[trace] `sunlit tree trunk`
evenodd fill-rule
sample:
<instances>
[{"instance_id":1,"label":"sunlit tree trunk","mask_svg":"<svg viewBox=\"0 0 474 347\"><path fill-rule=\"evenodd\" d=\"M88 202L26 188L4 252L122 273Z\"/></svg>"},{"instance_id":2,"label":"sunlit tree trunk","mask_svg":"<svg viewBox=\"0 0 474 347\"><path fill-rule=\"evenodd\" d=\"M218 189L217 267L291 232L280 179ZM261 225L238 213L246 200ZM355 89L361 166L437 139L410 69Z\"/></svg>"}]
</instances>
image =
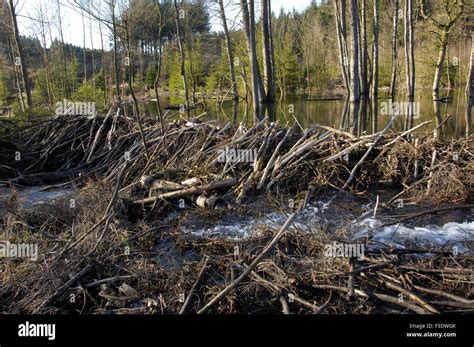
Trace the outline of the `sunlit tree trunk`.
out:
<instances>
[{"instance_id":1,"label":"sunlit tree trunk","mask_svg":"<svg viewBox=\"0 0 474 347\"><path fill-rule=\"evenodd\" d=\"M404 36L405 50L406 72L407 97L409 102L408 113L405 119L405 129L411 128L413 124L414 118L413 112L414 104L413 106L415 91L415 72L414 49L414 25L413 8L413 4L412 0L405 0L404 23Z\"/></svg>"},{"instance_id":2,"label":"sunlit tree trunk","mask_svg":"<svg viewBox=\"0 0 474 347\"><path fill-rule=\"evenodd\" d=\"M273 103L275 100L275 82L273 58L273 45L272 43L273 39L271 33L271 9L270 0L262 0L262 8L263 44L263 48L264 80L266 88L266 97L265 102L269 103Z\"/></svg>"},{"instance_id":3,"label":"sunlit tree trunk","mask_svg":"<svg viewBox=\"0 0 474 347\"><path fill-rule=\"evenodd\" d=\"M69 77L67 64L67 60L63 33L62 26L61 4L60 4L59 0L57 0L58 21L59 29L59 33L61 44L61 54L62 58L61 60L64 77L63 75L63 82L64 94L66 98L69 98L71 93L71 87L69 81Z\"/></svg>"},{"instance_id":4,"label":"sunlit tree trunk","mask_svg":"<svg viewBox=\"0 0 474 347\"><path fill-rule=\"evenodd\" d=\"M13 32L14 39L18 52L18 57L15 57L15 65L16 63L16 59L18 59L19 66L21 70L22 80L25 89L28 107L30 108L32 107L32 103L31 88L29 79L27 69L23 47L20 37L17 21L17 15L15 7L13 0L9 0L11 16Z\"/></svg>"},{"instance_id":5,"label":"sunlit tree trunk","mask_svg":"<svg viewBox=\"0 0 474 347\"><path fill-rule=\"evenodd\" d=\"M373 28L373 61L372 74L373 78L372 87L372 92L373 98L377 98L378 93L379 73L379 0L374 0L374 12L373 17L374 15Z\"/></svg>"},{"instance_id":6,"label":"sunlit tree trunk","mask_svg":"<svg viewBox=\"0 0 474 347\"><path fill-rule=\"evenodd\" d=\"M351 40L351 75L350 98L351 102L357 102L360 100L359 79L359 39L358 24L359 20L358 11L357 0L351 0L350 11Z\"/></svg>"},{"instance_id":7,"label":"sunlit tree trunk","mask_svg":"<svg viewBox=\"0 0 474 347\"><path fill-rule=\"evenodd\" d=\"M469 64L469 69L466 88L466 92L468 97L471 102L471 104L474 100L474 33L471 33L471 54Z\"/></svg>"},{"instance_id":8,"label":"sunlit tree trunk","mask_svg":"<svg viewBox=\"0 0 474 347\"><path fill-rule=\"evenodd\" d=\"M224 32L226 47L227 56L229 69L231 84L232 84L233 96L234 100L239 100L238 90L238 86L236 81L235 70L234 56L229 33L225 11L223 0L218 0L220 11L220 15L222 23L224 30Z\"/></svg>"},{"instance_id":9,"label":"sunlit tree trunk","mask_svg":"<svg viewBox=\"0 0 474 347\"><path fill-rule=\"evenodd\" d=\"M394 0L393 7L394 5L393 20L392 45L392 71L390 87L390 96L393 100L395 99L396 89L397 70L398 62L398 32L399 10L399 0Z\"/></svg>"},{"instance_id":10,"label":"sunlit tree trunk","mask_svg":"<svg viewBox=\"0 0 474 347\"><path fill-rule=\"evenodd\" d=\"M258 63L256 44L255 15L254 4L254 0L241 0L242 14L248 49L249 59L251 67L252 94L253 100L253 105L255 116L259 119L262 115L262 105L265 99L265 94Z\"/></svg>"},{"instance_id":11,"label":"sunlit tree trunk","mask_svg":"<svg viewBox=\"0 0 474 347\"><path fill-rule=\"evenodd\" d=\"M180 25L180 17L181 9L179 8L176 0L174 0L175 15L175 19L177 36L178 45L180 56L180 63L181 65L180 70L184 88L185 101L185 105L187 113L189 119L189 97L188 86L186 78L185 67L185 53L183 45L181 32Z\"/></svg>"},{"instance_id":12,"label":"sunlit tree trunk","mask_svg":"<svg viewBox=\"0 0 474 347\"><path fill-rule=\"evenodd\" d=\"M474 32L471 35L471 54L469 66L469 71L468 75L466 88L467 100L465 120L466 120L466 137L469 137L471 133L472 111L472 106L474 102Z\"/></svg>"},{"instance_id":13,"label":"sunlit tree trunk","mask_svg":"<svg viewBox=\"0 0 474 347\"><path fill-rule=\"evenodd\" d=\"M346 32L345 27L345 8L346 4L344 0L334 0L335 12L335 19L337 39L340 65L343 78L344 85L347 92L349 93L350 86L348 62L347 51ZM339 1L341 2L339 6Z\"/></svg>"},{"instance_id":14,"label":"sunlit tree trunk","mask_svg":"<svg viewBox=\"0 0 474 347\"><path fill-rule=\"evenodd\" d=\"M360 74L360 93L364 98L369 94L368 75L368 51L367 32L367 28L366 11L367 13L366 4L366 0L361 0L361 8L360 31L360 58L359 62L360 66L359 72Z\"/></svg>"},{"instance_id":15,"label":"sunlit tree trunk","mask_svg":"<svg viewBox=\"0 0 474 347\"><path fill-rule=\"evenodd\" d=\"M162 131L164 134L164 125L162 112L161 107L159 88L159 82L161 77L162 61L162 32L164 25L163 14L161 10L161 6L158 0L155 0L155 5L157 9L159 17L158 29L157 46L157 50L155 49L154 53L156 57L156 74L154 82L154 89L156 100L158 116L159 116Z\"/></svg>"}]
</instances>

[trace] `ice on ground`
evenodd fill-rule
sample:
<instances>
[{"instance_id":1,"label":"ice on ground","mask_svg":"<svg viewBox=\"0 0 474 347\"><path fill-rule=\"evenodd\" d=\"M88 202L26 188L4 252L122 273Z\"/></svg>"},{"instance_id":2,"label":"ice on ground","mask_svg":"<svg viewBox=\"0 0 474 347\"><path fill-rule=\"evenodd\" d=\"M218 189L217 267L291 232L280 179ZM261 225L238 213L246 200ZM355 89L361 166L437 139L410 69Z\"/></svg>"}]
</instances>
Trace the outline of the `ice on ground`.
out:
<instances>
[{"instance_id":1,"label":"ice on ground","mask_svg":"<svg viewBox=\"0 0 474 347\"><path fill-rule=\"evenodd\" d=\"M371 236L372 240L392 246L402 248L407 246L445 248L447 250L462 254L468 252L473 249L474 241L474 221L458 223L452 222L440 226L434 225L419 227L409 227L402 224L398 224L382 227L382 221L372 218L367 218L359 222L356 222L351 226L353 230L357 230L355 234L355 238L359 238L367 236Z\"/></svg>"},{"instance_id":2,"label":"ice on ground","mask_svg":"<svg viewBox=\"0 0 474 347\"><path fill-rule=\"evenodd\" d=\"M42 204L49 203L56 199L73 193L74 189L64 188L50 190L46 190L47 186L37 186L17 190L21 201L24 208L30 208L33 206ZM0 187L0 201L8 198L12 193L12 189L8 187Z\"/></svg>"},{"instance_id":3,"label":"ice on ground","mask_svg":"<svg viewBox=\"0 0 474 347\"><path fill-rule=\"evenodd\" d=\"M279 229L286 221L291 213L286 214L278 212L271 212L259 217L240 217L233 216L225 217L215 225L196 228L192 226L184 226L183 231L194 236L203 237L218 237L236 240L259 236L259 230L263 227L275 229ZM289 229L297 229L303 231L310 232L321 227L322 222L327 222L323 217L323 212L329 208L330 202L324 202L320 201L309 205L303 212L299 214Z\"/></svg>"},{"instance_id":4,"label":"ice on ground","mask_svg":"<svg viewBox=\"0 0 474 347\"><path fill-rule=\"evenodd\" d=\"M369 237L377 243L397 248L433 248L456 252L460 254L471 252L474 248L474 223L472 216L467 216L463 223L450 222L443 225L436 225L410 226L399 224L388 226L383 226L383 220L367 216L373 213L369 205L363 206L358 210L352 210L337 208L338 200L332 198L328 201L318 201L310 203L306 209L297 217L289 230L297 229L309 233L324 230L330 232L340 228L346 229L349 239L358 240ZM259 217L227 215L217 223L204 226L185 225L181 227L184 232L197 237L214 237L238 240L259 236L263 227L278 230L287 220L289 213L271 212Z\"/></svg>"}]
</instances>

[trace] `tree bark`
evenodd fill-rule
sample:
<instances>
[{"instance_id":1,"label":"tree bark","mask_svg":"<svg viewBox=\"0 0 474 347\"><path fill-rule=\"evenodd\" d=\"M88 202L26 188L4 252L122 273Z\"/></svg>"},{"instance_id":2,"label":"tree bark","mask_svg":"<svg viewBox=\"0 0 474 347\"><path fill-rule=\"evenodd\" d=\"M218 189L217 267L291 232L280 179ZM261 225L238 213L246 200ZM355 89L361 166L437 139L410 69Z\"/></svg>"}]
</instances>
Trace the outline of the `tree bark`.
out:
<instances>
[{"instance_id":1,"label":"tree bark","mask_svg":"<svg viewBox=\"0 0 474 347\"><path fill-rule=\"evenodd\" d=\"M360 48L361 46L359 65L360 63L360 93L363 97L367 97L369 93L368 76L368 53L367 46L368 48L367 39L367 35L366 4L366 0L361 0L361 8L360 31Z\"/></svg>"},{"instance_id":2,"label":"tree bark","mask_svg":"<svg viewBox=\"0 0 474 347\"><path fill-rule=\"evenodd\" d=\"M115 12L115 1L117 0L112 0L111 3L112 28L113 40L113 52L114 68L114 72L116 95L117 102L120 104L120 80L119 75L118 62L117 31Z\"/></svg>"},{"instance_id":3,"label":"tree bark","mask_svg":"<svg viewBox=\"0 0 474 347\"><path fill-rule=\"evenodd\" d=\"M345 24L345 0L334 0L335 12L335 19L337 39L339 55L340 65L343 78L344 85L346 90L349 95L350 91L350 81L348 64L347 49L346 35ZM340 10L339 1L341 1L341 5L342 11Z\"/></svg>"},{"instance_id":4,"label":"tree bark","mask_svg":"<svg viewBox=\"0 0 474 347\"><path fill-rule=\"evenodd\" d=\"M396 89L397 70L398 58L398 31L399 9L399 0L394 0L393 24L392 43L392 71L390 87L390 95L393 101L395 99Z\"/></svg>"},{"instance_id":5,"label":"tree bark","mask_svg":"<svg viewBox=\"0 0 474 347\"><path fill-rule=\"evenodd\" d=\"M244 25L244 30L246 35L249 58L251 69L252 93L255 117L261 118L263 109L262 105L265 100L265 94L260 72L258 62L256 46L255 16L254 4L254 0L241 0L242 14Z\"/></svg>"},{"instance_id":6,"label":"tree bark","mask_svg":"<svg viewBox=\"0 0 474 347\"><path fill-rule=\"evenodd\" d=\"M65 49L64 39L62 27L61 10L61 6L59 0L57 0L58 18L59 32L61 43L61 44L62 66L64 75L64 85L63 85L65 97L69 99L71 92L71 87L69 82L69 78L67 64L67 59Z\"/></svg>"},{"instance_id":7,"label":"tree bark","mask_svg":"<svg viewBox=\"0 0 474 347\"><path fill-rule=\"evenodd\" d=\"M11 15L12 25L15 42L18 50L19 56L19 61L21 70L22 78L25 89L27 100L27 104L29 108L32 108L32 103L31 88L29 79L27 69L23 47L19 33L18 25L16 15L17 17L15 6L13 0L9 0Z\"/></svg>"},{"instance_id":8,"label":"tree bark","mask_svg":"<svg viewBox=\"0 0 474 347\"><path fill-rule=\"evenodd\" d=\"M467 80L466 91L468 98L472 104L474 101L474 33L471 33L471 55L470 59L468 76Z\"/></svg>"},{"instance_id":9,"label":"tree bark","mask_svg":"<svg viewBox=\"0 0 474 347\"><path fill-rule=\"evenodd\" d=\"M181 76L183 81L186 107L186 111L189 119L190 112L189 114L189 95L187 82L186 78L185 67L185 54L181 34L179 16L180 18L180 11L176 0L174 0L175 14L175 19L177 35L178 45L180 56L181 68L180 66Z\"/></svg>"},{"instance_id":10,"label":"tree bark","mask_svg":"<svg viewBox=\"0 0 474 347\"><path fill-rule=\"evenodd\" d=\"M466 126L466 137L469 137L471 133L472 111L472 106L474 102L474 32L471 35L471 53L469 69L466 88L467 100L465 116Z\"/></svg>"},{"instance_id":11,"label":"tree bark","mask_svg":"<svg viewBox=\"0 0 474 347\"><path fill-rule=\"evenodd\" d=\"M415 72L414 49L414 25L413 8L413 4L412 0L405 0L405 4L404 27L405 33L404 37L405 45L406 73L407 94L408 102L409 102L408 113L405 119L405 129L409 129L413 126L414 118L413 110L414 108L413 101L414 103L415 87Z\"/></svg>"},{"instance_id":12,"label":"tree bark","mask_svg":"<svg viewBox=\"0 0 474 347\"><path fill-rule=\"evenodd\" d=\"M374 0L374 11L373 34L373 63L372 74L373 78L372 87L372 92L373 98L377 98L378 94L379 72L379 0Z\"/></svg>"},{"instance_id":13,"label":"tree bark","mask_svg":"<svg viewBox=\"0 0 474 347\"><path fill-rule=\"evenodd\" d=\"M359 40L358 24L359 20L358 11L357 0L351 0L350 10L351 42L351 77L350 98L351 102L357 102L360 100L359 79L359 45L358 38Z\"/></svg>"},{"instance_id":14,"label":"tree bark","mask_svg":"<svg viewBox=\"0 0 474 347\"><path fill-rule=\"evenodd\" d=\"M412 77L411 50L411 42L410 38L412 15L412 0L405 0L404 21L404 38L405 54L406 76L406 80L407 96L410 101L413 97L412 90L412 80L411 75Z\"/></svg>"},{"instance_id":15,"label":"tree bark","mask_svg":"<svg viewBox=\"0 0 474 347\"><path fill-rule=\"evenodd\" d=\"M435 67L435 74L433 84L433 92L434 100L438 99L439 93L440 84L442 76L444 63L446 55L447 48L448 42L448 33L444 29L439 36L440 43L437 61Z\"/></svg>"},{"instance_id":16,"label":"tree bark","mask_svg":"<svg viewBox=\"0 0 474 347\"><path fill-rule=\"evenodd\" d=\"M220 15L222 23L224 30L225 41L228 61L229 70L233 93L233 97L234 101L238 101L239 97L238 92L238 88L236 80L234 60L234 56L229 33L223 0L218 0L220 11Z\"/></svg>"},{"instance_id":17,"label":"tree bark","mask_svg":"<svg viewBox=\"0 0 474 347\"><path fill-rule=\"evenodd\" d=\"M275 92L276 94L273 60L273 54L271 28L271 9L270 0L262 0L262 8L263 44L263 48L264 80L266 87L266 97L265 102L269 103L273 103L275 100Z\"/></svg>"}]
</instances>

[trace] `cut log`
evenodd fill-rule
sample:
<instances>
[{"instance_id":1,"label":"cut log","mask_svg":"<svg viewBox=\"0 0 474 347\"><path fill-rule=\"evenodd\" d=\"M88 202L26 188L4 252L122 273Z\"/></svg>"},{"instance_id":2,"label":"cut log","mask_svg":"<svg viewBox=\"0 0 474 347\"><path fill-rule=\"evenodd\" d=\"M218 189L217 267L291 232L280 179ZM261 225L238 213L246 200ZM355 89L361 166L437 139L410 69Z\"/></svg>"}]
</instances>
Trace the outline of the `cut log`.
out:
<instances>
[{"instance_id":1,"label":"cut log","mask_svg":"<svg viewBox=\"0 0 474 347\"><path fill-rule=\"evenodd\" d=\"M210 191L225 189L235 186L238 182L238 179L232 178L221 181L213 182L208 184L179 190L162 194L152 197L144 199L134 201L134 204L145 204L143 205L152 204L159 200L174 200L183 198L194 195L200 195Z\"/></svg>"}]
</instances>

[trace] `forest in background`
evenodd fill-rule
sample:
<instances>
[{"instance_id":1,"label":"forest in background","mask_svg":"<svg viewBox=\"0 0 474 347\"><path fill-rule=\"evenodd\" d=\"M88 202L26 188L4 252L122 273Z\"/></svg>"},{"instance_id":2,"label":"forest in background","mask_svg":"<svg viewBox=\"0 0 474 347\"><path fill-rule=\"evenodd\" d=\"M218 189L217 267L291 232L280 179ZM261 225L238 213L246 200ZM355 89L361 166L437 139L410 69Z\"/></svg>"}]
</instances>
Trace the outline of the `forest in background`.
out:
<instances>
[{"instance_id":1,"label":"forest in background","mask_svg":"<svg viewBox=\"0 0 474 347\"><path fill-rule=\"evenodd\" d=\"M56 102L64 100L94 102L105 109L115 98L128 99L139 97L180 95L188 106L203 98L236 98L252 99L253 67L241 18L243 3L254 8L255 44L257 64L266 83L268 79L265 63L265 43L271 40L272 58L270 75L273 92L278 98L297 94L312 97L340 97L357 94L367 95L370 89L391 94L400 91L407 94L407 81L411 78L407 66L416 65L413 88L432 87L436 75L441 89L465 86L470 64L473 0L414 1L408 0L329 0L315 1L301 13L271 7L271 2L235 1L108 0L104 1L84 0L67 2L53 1L46 6L39 6L29 18L36 31L35 36L25 36L15 30L16 17L23 15L13 0L2 0L0 38L0 104L18 113L51 114ZM83 19L84 47L74 46L64 41L61 11L66 6L75 7ZM357 33L358 91L351 90L349 65L353 66L353 31ZM99 47L86 48L94 27L99 27L102 39ZM407 60L407 43L410 38L405 20L409 14L408 28L413 27L413 63ZM226 23L220 31L213 30L210 22ZM357 10L357 27L353 26L354 3Z\"/></svg>"}]
</instances>

